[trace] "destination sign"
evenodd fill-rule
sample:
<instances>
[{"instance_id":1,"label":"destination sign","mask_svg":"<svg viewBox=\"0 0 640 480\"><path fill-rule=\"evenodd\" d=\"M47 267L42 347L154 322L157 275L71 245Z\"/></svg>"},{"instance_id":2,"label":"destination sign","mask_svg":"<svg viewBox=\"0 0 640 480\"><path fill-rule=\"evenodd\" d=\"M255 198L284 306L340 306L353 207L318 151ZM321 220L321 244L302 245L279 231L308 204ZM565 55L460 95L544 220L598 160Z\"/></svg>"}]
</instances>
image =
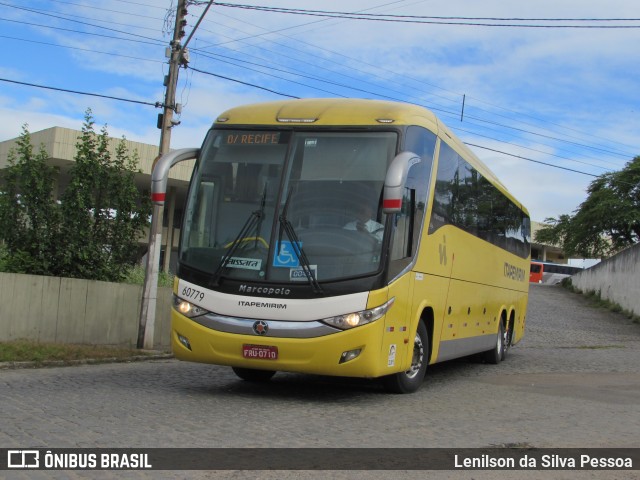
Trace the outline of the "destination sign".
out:
<instances>
[{"instance_id":1,"label":"destination sign","mask_svg":"<svg viewBox=\"0 0 640 480\"><path fill-rule=\"evenodd\" d=\"M275 145L279 144L280 138L280 132L249 132L243 133L237 132L239 133L230 133L225 135L225 143L228 145Z\"/></svg>"}]
</instances>

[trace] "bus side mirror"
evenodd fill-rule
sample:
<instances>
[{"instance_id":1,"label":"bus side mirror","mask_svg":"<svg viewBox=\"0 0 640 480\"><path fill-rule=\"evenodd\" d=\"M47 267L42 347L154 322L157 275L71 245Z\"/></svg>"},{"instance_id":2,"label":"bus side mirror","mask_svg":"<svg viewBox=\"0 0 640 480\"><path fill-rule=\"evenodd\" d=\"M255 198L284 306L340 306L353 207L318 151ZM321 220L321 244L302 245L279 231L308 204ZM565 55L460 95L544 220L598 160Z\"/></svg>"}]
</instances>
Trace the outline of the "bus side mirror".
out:
<instances>
[{"instance_id":1,"label":"bus side mirror","mask_svg":"<svg viewBox=\"0 0 640 480\"><path fill-rule=\"evenodd\" d=\"M398 154L392 161L387 172L384 184L383 201L383 212L388 214L401 212L405 184L410 167L421 161L421 158L413 152L406 151Z\"/></svg>"},{"instance_id":2,"label":"bus side mirror","mask_svg":"<svg viewBox=\"0 0 640 480\"><path fill-rule=\"evenodd\" d=\"M172 166L184 160L197 159L200 152L200 148L186 148L172 151L156 159L154 165L152 172L151 197L153 203L160 206L164 205L166 194L167 184L169 171Z\"/></svg>"}]
</instances>

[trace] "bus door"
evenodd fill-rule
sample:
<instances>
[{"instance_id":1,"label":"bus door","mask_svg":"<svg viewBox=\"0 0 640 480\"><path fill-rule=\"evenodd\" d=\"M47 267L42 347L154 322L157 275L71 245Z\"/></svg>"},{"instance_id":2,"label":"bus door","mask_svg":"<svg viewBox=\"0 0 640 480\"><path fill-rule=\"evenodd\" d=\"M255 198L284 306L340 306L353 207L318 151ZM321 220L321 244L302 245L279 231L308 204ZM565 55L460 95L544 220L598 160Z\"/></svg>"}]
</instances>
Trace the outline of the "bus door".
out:
<instances>
[{"instance_id":1,"label":"bus door","mask_svg":"<svg viewBox=\"0 0 640 480\"><path fill-rule=\"evenodd\" d=\"M395 346L396 352L395 365L401 364L407 370L411 365L416 331L420 320L420 313L416 311L416 304L422 304L427 292L421 291L418 299L414 292L415 281L424 279L425 275L414 270L420 247L420 240L423 230L426 213L436 139L433 133L420 127L410 127L407 132L405 147L409 160L406 165L406 175L400 191L396 191L397 197L401 197L401 206L392 214L393 224L389 246L389 297L396 297L392 315L388 316L383 347L383 354L388 350L387 360L391 362L391 352ZM425 282L419 282L424 288Z\"/></svg>"}]
</instances>

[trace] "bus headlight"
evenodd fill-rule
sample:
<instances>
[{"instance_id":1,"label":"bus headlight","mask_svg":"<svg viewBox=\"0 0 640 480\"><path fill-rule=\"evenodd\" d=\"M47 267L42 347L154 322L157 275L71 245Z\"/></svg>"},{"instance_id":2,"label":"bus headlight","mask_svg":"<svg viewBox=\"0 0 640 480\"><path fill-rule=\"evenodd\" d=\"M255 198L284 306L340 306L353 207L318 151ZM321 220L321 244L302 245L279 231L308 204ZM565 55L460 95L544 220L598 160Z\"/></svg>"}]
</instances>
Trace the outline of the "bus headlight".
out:
<instances>
[{"instance_id":1,"label":"bus headlight","mask_svg":"<svg viewBox=\"0 0 640 480\"><path fill-rule=\"evenodd\" d=\"M339 328L344 330L367 324L375 321L382 317L391 307L395 301L395 297L393 297L383 305L370 309L338 316L327 318L321 321L331 326Z\"/></svg>"},{"instance_id":2,"label":"bus headlight","mask_svg":"<svg viewBox=\"0 0 640 480\"><path fill-rule=\"evenodd\" d=\"M176 310L180 313L184 315L189 318L195 317L209 313L208 311L174 295L173 298L173 305Z\"/></svg>"}]
</instances>

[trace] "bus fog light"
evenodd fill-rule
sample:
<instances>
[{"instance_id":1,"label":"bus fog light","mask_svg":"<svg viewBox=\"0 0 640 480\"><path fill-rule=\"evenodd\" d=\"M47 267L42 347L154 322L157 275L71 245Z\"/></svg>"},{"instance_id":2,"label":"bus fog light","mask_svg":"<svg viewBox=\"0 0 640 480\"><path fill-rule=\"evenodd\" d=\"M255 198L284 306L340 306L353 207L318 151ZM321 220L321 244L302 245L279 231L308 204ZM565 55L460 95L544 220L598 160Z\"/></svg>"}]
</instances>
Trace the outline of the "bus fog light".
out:
<instances>
[{"instance_id":1,"label":"bus fog light","mask_svg":"<svg viewBox=\"0 0 640 480\"><path fill-rule=\"evenodd\" d=\"M356 358L360 355L362 348L352 350L343 352L340 359L339 364L342 364L352 360Z\"/></svg>"},{"instance_id":2,"label":"bus fog light","mask_svg":"<svg viewBox=\"0 0 640 480\"><path fill-rule=\"evenodd\" d=\"M190 350L192 350L189 340L185 337L179 334L177 334L177 337L180 343L185 347Z\"/></svg>"}]
</instances>

